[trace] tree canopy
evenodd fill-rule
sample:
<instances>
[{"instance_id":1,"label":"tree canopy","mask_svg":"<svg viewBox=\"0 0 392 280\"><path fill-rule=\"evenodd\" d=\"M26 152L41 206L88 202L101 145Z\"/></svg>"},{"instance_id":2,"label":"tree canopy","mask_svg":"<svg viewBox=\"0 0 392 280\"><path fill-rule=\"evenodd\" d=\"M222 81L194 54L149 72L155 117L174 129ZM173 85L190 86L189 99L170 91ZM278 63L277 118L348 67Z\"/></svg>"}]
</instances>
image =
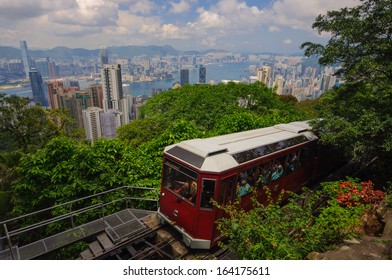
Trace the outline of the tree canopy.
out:
<instances>
[{"instance_id":1,"label":"tree canopy","mask_svg":"<svg viewBox=\"0 0 392 280\"><path fill-rule=\"evenodd\" d=\"M319 62L323 65L339 65L340 69L335 74L343 79L345 84L330 91L321 98L319 104L319 110L323 119L315 126L320 130L322 141L345 148L347 155L355 159L360 159L364 157L376 157L391 160L389 155L392 150L392 60L392 0L361 0L361 4L352 8L346 8L336 11L331 11L317 17L313 26L319 33L330 32L332 37L325 46L309 42L305 42L302 46L305 50L305 54L319 56Z\"/></svg>"},{"instance_id":2,"label":"tree canopy","mask_svg":"<svg viewBox=\"0 0 392 280\"><path fill-rule=\"evenodd\" d=\"M319 44L308 42L303 43L301 47L305 49L305 55L320 55L319 62L322 65L340 64L341 68L336 74L342 77L350 83L379 83L384 81L388 83L392 81L392 0L360 0L362 4L352 8L344 8L338 11L330 11L323 15L319 15L312 26L315 29L320 33L326 32L331 33L331 37L326 46Z\"/></svg>"},{"instance_id":3,"label":"tree canopy","mask_svg":"<svg viewBox=\"0 0 392 280\"><path fill-rule=\"evenodd\" d=\"M193 123L201 129L210 134L216 133L223 134L272 125L281 122L288 122L293 120L304 119L308 116L302 112L294 108L292 103L281 101L275 92L262 83L257 82L249 85L231 83L227 84L209 85L186 85L177 89L164 92L149 100L142 108L142 117L147 119L156 118L169 123L174 121L185 120ZM246 126L233 126L231 121L239 124L243 123ZM226 123L228 125L227 129L223 127ZM229 117L230 122L226 121Z\"/></svg>"},{"instance_id":4,"label":"tree canopy","mask_svg":"<svg viewBox=\"0 0 392 280\"><path fill-rule=\"evenodd\" d=\"M71 126L73 122L63 109L48 110L38 104L30 104L29 99L25 97L11 96L4 94L0 94L0 133L1 137L8 140L2 145L4 145L3 149L19 149L17 148L27 149L32 146L36 147L41 147L51 139L51 138L62 135L73 136L76 132Z\"/></svg>"}]
</instances>

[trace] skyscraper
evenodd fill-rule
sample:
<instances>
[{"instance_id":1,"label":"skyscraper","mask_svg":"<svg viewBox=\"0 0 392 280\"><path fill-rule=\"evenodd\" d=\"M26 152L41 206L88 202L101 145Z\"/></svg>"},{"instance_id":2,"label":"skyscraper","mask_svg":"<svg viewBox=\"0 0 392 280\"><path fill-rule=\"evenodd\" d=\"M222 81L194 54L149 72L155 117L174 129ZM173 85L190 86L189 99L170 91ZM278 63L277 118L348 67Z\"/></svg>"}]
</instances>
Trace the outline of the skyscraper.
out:
<instances>
[{"instance_id":1,"label":"skyscraper","mask_svg":"<svg viewBox=\"0 0 392 280\"><path fill-rule=\"evenodd\" d=\"M32 89L33 97L34 102L39 102L42 106L46 107L48 106L48 102L46 98L45 93L44 85L42 77L36 68L32 68L29 72L29 76L31 88Z\"/></svg>"},{"instance_id":2,"label":"skyscraper","mask_svg":"<svg viewBox=\"0 0 392 280\"><path fill-rule=\"evenodd\" d=\"M206 83L206 67L204 65L200 65L199 68L199 83L204 84Z\"/></svg>"},{"instance_id":3,"label":"skyscraper","mask_svg":"<svg viewBox=\"0 0 392 280\"><path fill-rule=\"evenodd\" d=\"M277 75L273 84L274 89L276 86L276 92L278 95L282 95L283 93L283 88L284 80L282 75Z\"/></svg>"},{"instance_id":4,"label":"skyscraper","mask_svg":"<svg viewBox=\"0 0 392 280\"><path fill-rule=\"evenodd\" d=\"M48 57L46 58L42 58L35 60L35 66L40 74L45 78L51 77L49 71L49 62L50 62Z\"/></svg>"},{"instance_id":5,"label":"skyscraper","mask_svg":"<svg viewBox=\"0 0 392 280\"><path fill-rule=\"evenodd\" d=\"M129 106L129 100L126 98L124 98L122 82L121 69L121 64L106 64L102 70L101 68L101 73L103 96L103 105L104 113L107 113L109 110L114 111L113 115L116 115L116 119L122 120L120 124L116 123L117 127L125 124L130 121L129 117L131 108Z\"/></svg>"},{"instance_id":6,"label":"skyscraper","mask_svg":"<svg viewBox=\"0 0 392 280\"><path fill-rule=\"evenodd\" d=\"M101 46L100 49L100 66L103 67L104 67L104 65L109 63L108 53L107 52L107 48L103 46Z\"/></svg>"},{"instance_id":7,"label":"skyscraper","mask_svg":"<svg viewBox=\"0 0 392 280\"><path fill-rule=\"evenodd\" d=\"M104 137L108 139L112 139L116 137L116 129L121 126L122 120L122 113L118 111L113 110L109 110L105 112L100 112L100 116L101 128L102 137Z\"/></svg>"},{"instance_id":8,"label":"skyscraper","mask_svg":"<svg viewBox=\"0 0 392 280\"><path fill-rule=\"evenodd\" d=\"M103 108L105 112L112 109L119 111L119 102L123 97L122 79L121 74L121 64L106 64L101 70L101 75L103 94Z\"/></svg>"},{"instance_id":9,"label":"skyscraper","mask_svg":"<svg viewBox=\"0 0 392 280\"><path fill-rule=\"evenodd\" d=\"M24 67L25 75L26 73L26 78L29 78L29 72L32 67L32 62L28 54L28 50L26 41L20 41L20 46L22 57L22 59Z\"/></svg>"},{"instance_id":10,"label":"skyscraper","mask_svg":"<svg viewBox=\"0 0 392 280\"><path fill-rule=\"evenodd\" d=\"M83 115L83 119L85 131L86 133L86 137L92 141L96 140L102 137L101 122L100 113L104 111L100 108L96 107L90 107L82 111Z\"/></svg>"},{"instance_id":11,"label":"skyscraper","mask_svg":"<svg viewBox=\"0 0 392 280\"><path fill-rule=\"evenodd\" d=\"M265 84L269 87L270 87L271 73L271 67L267 65L266 65L261 68L257 70L257 80Z\"/></svg>"},{"instance_id":12,"label":"skyscraper","mask_svg":"<svg viewBox=\"0 0 392 280\"><path fill-rule=\"evenodd\" d=\"M182 86L186 84L189 84L189 69L181 69L180 72L180 85Z\"/></svg>"}]
</instances>

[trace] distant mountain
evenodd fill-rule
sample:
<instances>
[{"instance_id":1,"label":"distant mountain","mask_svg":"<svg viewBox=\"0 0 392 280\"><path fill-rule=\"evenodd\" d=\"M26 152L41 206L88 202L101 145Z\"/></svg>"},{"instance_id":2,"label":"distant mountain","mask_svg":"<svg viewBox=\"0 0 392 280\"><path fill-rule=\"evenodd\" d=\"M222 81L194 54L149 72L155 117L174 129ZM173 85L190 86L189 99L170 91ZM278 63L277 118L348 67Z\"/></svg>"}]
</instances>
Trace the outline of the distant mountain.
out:
<instances>
[{"instance_id":1,"label":"distant mountain","mask_svg":"<svg viewBox=\"0 0 392 280\"><path fill-rule=\"evenodd\" d=\"M192 51L182 52L168 45L158 46L150 45L152 46L120 46L108 47L108 52L110 57L127 57L140 56L144 55L149 56L160 55L158 56L172 55L176 56L181 54L192 55L197 55L209 52L221 52L221 50ZM81 48L76 48L74 49L62 46L61 46L50 49L42 50L35 50L29 49L30 58L39 58L48 57L52 59L58 59L71 60L74 58L82 58L80 57L88 58L90 57L95 58L99 56L99 49L90 50ZM21 59L21 51L17 48L5 46L0 46L0 59L4 58L7 59Z\"/></svg>"},{"instance_id":2,"label":"distant mountain","mask_svg":"<svg viewBox=\"0 0 392 280\"><path fill-rule=\"evenodd\" d=\"M0 59L4 58L7 59L21 58L21 53L20 49L14 48L15 47L0 46Z\"/></svg>"}]
</instances>

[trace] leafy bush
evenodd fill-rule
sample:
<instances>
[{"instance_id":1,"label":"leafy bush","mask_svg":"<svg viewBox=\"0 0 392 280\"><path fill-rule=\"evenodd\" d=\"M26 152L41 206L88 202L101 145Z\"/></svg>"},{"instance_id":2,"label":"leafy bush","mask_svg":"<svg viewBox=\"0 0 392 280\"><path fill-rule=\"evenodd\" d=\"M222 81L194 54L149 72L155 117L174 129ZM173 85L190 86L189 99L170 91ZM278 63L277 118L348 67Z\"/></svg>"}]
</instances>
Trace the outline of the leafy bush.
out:
<instances>
[{"instance_id":1,"label":"leafy bush","mask_svg":"<svg viewBox=\"0 0 392 280\"><path fill-rule=\"evenodd\" d=\"M363 223L361 218L368 206L377 204L384 196L382 192L374 190L371 182L358 183L354 178L349 181L341 182L328 182L323 184L320 190L304 193L298 196L294 194L283 207L280 201L274 202L270 199L267 205L262 204L253 197L253 208L247 212L241 209L239 201L235 203L218 207L226 213L225 217L218 221L218 228L223 236L229 240L221 245L236 253L241 259L304 259L311 251L324 251L330 246L340 242L346 238L351 238L361 233ZM307 201L302 205L301 201Z\"/></svg>"}]
</instances>

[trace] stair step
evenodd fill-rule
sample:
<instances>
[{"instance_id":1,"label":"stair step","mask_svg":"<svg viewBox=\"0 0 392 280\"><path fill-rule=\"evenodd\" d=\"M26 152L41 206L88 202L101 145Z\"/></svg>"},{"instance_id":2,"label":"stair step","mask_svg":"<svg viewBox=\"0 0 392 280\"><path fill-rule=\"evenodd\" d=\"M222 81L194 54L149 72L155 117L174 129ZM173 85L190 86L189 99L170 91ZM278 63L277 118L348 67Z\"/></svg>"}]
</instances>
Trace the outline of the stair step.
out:
<instances>
[{"instance_id":1,"label":"stair step","mask_svg":"<svg viewBox=\"0 0 392 280\"><path fill-rule=\"evenodd\" d=\"M95 256L99 255L103 252L103 248L100 245L98 241L95 241L91 243L90 242L89 247L90 249Z\"/></svg>"},{"instance_id":2,"label":"stair step","mask_svg":"<svg viewBox=\"0 0 392 280\"><path fill-rule=\"evenodd\" d=\"M98 234L97 239L98 241L102 247L106 250L114 246L112 242L109 237L108 237L106 233L103 233L99 235Z\"/></svg>"},{"instance_id":3,"label":"stair step","mask_svg":"<svg viewBox=\"0 0 392 280\"><path fill-rule=\"evenodd\" d=\"M89 248L87 248L87 249L81 252L80 255L81 259L85 260L88 259L92 258L93 256L93 254Z\"/></svg>"}]
</instances>

